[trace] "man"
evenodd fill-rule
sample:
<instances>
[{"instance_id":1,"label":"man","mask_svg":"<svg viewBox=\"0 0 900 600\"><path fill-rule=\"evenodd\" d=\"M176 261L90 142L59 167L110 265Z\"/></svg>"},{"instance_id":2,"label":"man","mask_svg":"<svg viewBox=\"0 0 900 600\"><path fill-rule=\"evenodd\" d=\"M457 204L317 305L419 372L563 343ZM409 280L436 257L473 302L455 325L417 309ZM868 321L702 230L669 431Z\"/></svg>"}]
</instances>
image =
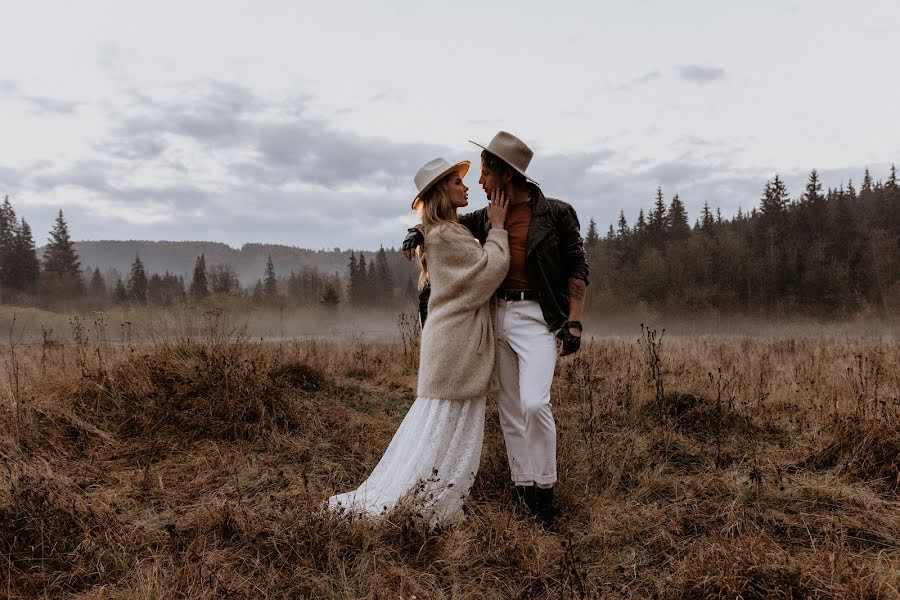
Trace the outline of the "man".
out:
<instances>
[{"instance_id":1,"label":"man","mask_svg":"<svg viewBox=\"0 0 900 600\"><path fill-rule=\"evenodd\" d=\"M556 429L550 402L550 391L557 355L566 356L579 350L582 331L581 318L588 279L588 269L577 216L570 204L545 197L538 185L525 174L534 153L521 140L502 130L483 148L479 182L488 198L498 188L510 199L506 225L509 237L510 265L508 274L497 292L497 355L499 378L498 408L513 482L531 512L547 526L551 526L558 513L553 504L553 487L557 480L556 463ZM483 244L490 228L485 208L458 218ZM412 228L403 244L404 253L410 259L423 238L418 228Z\"/></svg>"}]
</instances>

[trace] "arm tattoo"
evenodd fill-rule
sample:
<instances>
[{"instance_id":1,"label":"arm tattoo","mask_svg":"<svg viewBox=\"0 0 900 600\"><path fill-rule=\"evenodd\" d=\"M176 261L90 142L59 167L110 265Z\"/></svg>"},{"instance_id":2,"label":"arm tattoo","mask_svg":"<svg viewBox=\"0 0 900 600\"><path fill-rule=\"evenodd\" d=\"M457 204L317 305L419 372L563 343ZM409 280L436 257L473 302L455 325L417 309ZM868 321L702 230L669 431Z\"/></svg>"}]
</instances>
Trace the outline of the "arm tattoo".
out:
<instances>
[{"instance_id":1,"label":"arm tattoo","mask_svg":"<svg viewBox=\"0 0 900 600\"><path fill-rule=\"evenodd\" d=\"M569 296L571 300L584 300L586 291L586 286L583 280L576 278L569 278L568 290Z\"/></svg>"}]
</instances>

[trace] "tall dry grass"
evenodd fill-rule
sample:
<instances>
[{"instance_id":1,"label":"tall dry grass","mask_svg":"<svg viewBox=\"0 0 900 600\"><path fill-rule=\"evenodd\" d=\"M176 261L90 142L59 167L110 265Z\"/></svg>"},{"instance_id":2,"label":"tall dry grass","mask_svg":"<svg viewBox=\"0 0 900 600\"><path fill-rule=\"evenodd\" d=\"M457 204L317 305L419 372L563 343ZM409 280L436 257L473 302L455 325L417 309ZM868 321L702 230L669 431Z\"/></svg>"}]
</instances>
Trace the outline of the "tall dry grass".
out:
<instances>
[{"instance_id":1,"label":"tall dry grass","mask_svg":"<svg viewBox=\"0 0 900 600\"><path fill-rule=\"evenodd\" d=\"M555 531L544 531L513 501L495 405L490 401L482 465L461 525L430 530L407 508L374 522L319 511L323 498L356 486L374 466L413 399L417 364L415 327L401 319L395 342L304 340L279 342L251 341L220 315L210 314L188 328L132 342L109 334L115 328L97 317L70 323L66 333L23 344L13 328L3 352L3 394L0 407L0 593L10 597L153 598L386 598L493 597L516 598L656 597L663 598L898 598L900 578L900 345L890 336L668 336L638 327L632 336L593 339L577 356L560 361L552 395L559 431L559 504L565 515Z\"/></svg>"}]
</instances>

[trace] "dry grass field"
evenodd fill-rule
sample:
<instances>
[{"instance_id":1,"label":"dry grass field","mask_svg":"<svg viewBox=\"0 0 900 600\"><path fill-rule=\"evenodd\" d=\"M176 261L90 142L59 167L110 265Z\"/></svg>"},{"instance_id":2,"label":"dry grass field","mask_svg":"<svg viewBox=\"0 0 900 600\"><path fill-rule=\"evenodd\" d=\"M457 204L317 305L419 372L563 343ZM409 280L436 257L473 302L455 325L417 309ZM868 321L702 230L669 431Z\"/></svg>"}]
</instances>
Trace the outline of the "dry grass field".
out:
<instances>
[{"instance_id":1,"label":"dry grass field","mask_svg":"<svg viewBox=\"0 0 900 600\"><path fill-rule=\"evenodd\" d=\"M633 335L594 338L576 357L560 361L554 387L554 407L559 427L559 504L565 514L556 531L544 531L515 504L509 482L494 400L488 402L488 423L480 471L461 525L429 530L409 507L372 522L324 513L318 507L329 494L354 488L376 463L414 397L417 356L415 330L402 323L391 341L301 339L268 341L236 333L215 313L176 334L152 336L158 322L143 323L144 337L132 341L116 318L88 317L56 325L55 333L23 339L8 318L10 336L2 349L3 387L0 403L0 597L19 598L818 598L899 598L900 591L900 344L892 334L852 334L671 335L633 328Z\"/></svg>"}]
</instances>

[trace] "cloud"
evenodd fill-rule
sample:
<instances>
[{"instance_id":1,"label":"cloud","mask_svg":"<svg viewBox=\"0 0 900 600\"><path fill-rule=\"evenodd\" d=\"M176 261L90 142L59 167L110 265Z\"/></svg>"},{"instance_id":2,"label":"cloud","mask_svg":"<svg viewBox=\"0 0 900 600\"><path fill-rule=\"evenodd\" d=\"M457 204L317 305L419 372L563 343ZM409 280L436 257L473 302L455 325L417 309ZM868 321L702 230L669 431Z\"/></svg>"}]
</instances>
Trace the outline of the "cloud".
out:
<instances>
[{"instance_id":1,"label":"cloud","mask_svg":"<svg viewBox=\"0 0 900 600\"><path fill-rule=\"evenodd\" d=\"M177 89L177 100L159 100L134 93L135 103L114 127L111 137L94 147L112 157L149 159L160 156L180 141L193 143L206 150L220 155L235 154L238 158L224 161L234 177L249 177L266 186L303 182L334 188L368 181L380 185L398 186L412 178L410 174L430 157L448 153L448 149L426 144L403 144L338 130L323 121L305 116L304 99L295 99L286 104L266 103L242 86L215 81L191 84L189 94Z\"/></svg>"},{"instance_id":2,"label":"cloud","mask_svg":"<svg viewBox=\"0 0 900 600\"><path fill-rule=\"evenodd\" d=\"M74 101L70 101L46 97L30 96L22 97L29 105L32 111L40 113L47 113L65 115L69 115L74 113L82 103Z\"/></svg>"},{"instance_id":3,"label":"cloud","mask_svg":"<svg viewBox=\"0 0 900 600\"><path fill-rule=\"evenodd\" d=\"M726 72L723 68L699 65L680 65L675 68L676 74L681 80L702 85L724 78Z\"/></svg>"},{"instance_id":4,"label":"cloud","mask_svg":"<svg viewBox=\"0 0 900 600\"><path fill-rule=\"evenodd\" d=\"M663 76L661 72L656 70L645 73L632 79L625 83L613 87L614 90L619 91L628 91L638 87L646 85L654 81L661 79Z\"/></svg>"},{"instance_id":5,"label":"cloud","mask_svg":"<svg viewBox=\"0 0 900 600\"><path fill-rule=\"evenodd\" d=\"M21 181L22 175L19 170L0 165L0 194L4 195L19 187Z\"/></svg>"},{"instance_id":6,"label":"cloud","mask_svg":"<svg viewBox=\"0 0 900 600\"><path fill-rule=\"evenodd\" d=\"M436 156L453 156L456 151L427 143L403 143L340 130L324 119L309 116L304 98L281 102L265 101L241 85L206 80L149 95L131 93L129 104L112 111L114 123L93 145L97 156L68 165L33 165L23 172L0 168L0 182L17 179L38 198L56 199L75 209L66 212L76 239L205 239L237 245L251 241L282 243L316 248L340 246L369 249L400 244L407 225L416 220L408 206L414 191L412 176L421 164ZM734 155L738 150L720 141L685 137L676 144L680 155L668 161L638 160L604 147L578 153L548 154L538 150L529 170L548 196L560 198L574 205L585 228L592 216L604 230L623 210L632 224L639 209L650 209L658 185L669 202L676 192L684 201L693 222L705 201L728 217L740 206L745 212L757 205L764 182L774 174L736 169ZM477 185L477 166L468 177L471 210L484 206L484 197ZM470 159L478 161L475 148Z\"/></svg>"},{"instance_id":7,"label":"cloud","mask_svg":"<svg viewBox=\"0 0 900 600\"><path fill-rule=\"evenodd\" d=\"M679 65L674 68L674 76L681 80L701 85L707 84L725 77L725 70L721 68L717 67L698 65ZM624 83L609 88L616 91L630 91L662 79L667 76L658 70L654 70L642 74Z\"/></svg>"},{"instance_id":8,"label":"cloud","mask_svg":"<svg viewBox=\"0 0 900 600\"><path fill-rule=\"evenodd\" d=\"M140 136L159 139L162 134L169 133L193 139L207 145L231 145L245 138L246 117L260 110L260 101L247 89L239 85L212 80L182 85L175 89L177 100L158 100L135 90L130 93L133 103L128 109L129 114L122 117L113 129L114 142Z\"/></svg>"},{"instance_id":9,"label":"cloud","mask_svg":"<svg viewBox=\"0 0 900 600\"><path fill-rule=\"evenodd\" d=\"M280 103L264 102L243 86L207 80L169 91L169 98L130 93L128 104L110 112L114 120L106 135L91 144L98 156L69 165L48 165L30 170L27 183L37 199L59 198L75 209L71 213L73 232L120 231L124 237L133 237L133 232L155 230L154 239L172 239L192 230L191 238L217 236L226 242L267 241L297 243L298 234L312 246L357 245L370 248L384 242L385 231L405 231L404 224L412 218L408 198L415 192L411 177L419 166L434 156L451 154L450 150L436 145L400 143L339 130L322 120L306 116L302 99Z\"/></svg>"},{"instance_id":10,"label":"cloud","mask_svg":"<svg viewBox=\"0 0 900 600\"><path fill-rule=\"evenodd\" d=\"M127 160L151 160L161 156L168 146L162 135L149 133L126 137L120 137L116 139L108 140L94 145L94 149L109 156Z\"/></svg>"},{"instance_id":11,"label":"cloud","mask_svg":"<svg viewBox=\"0 0 900 600\"><path fill-rule=\"evenodd\" d=\"M117 191L108 183L108 166L103 162L92 160L88 161L81 161L62 169L54 171L48 169L34 174L29 178L29 184L35 187L40 191L48 191L59 187L72 186L87 189L95 192L107 194Z\"/></svg>"},{"instance_id":12,"label":"cloud","mask_svg":"<svg viewBox=\"0 0 900 600\"><path fill-rule=\"evenodd\" d=\"M99 156L65 167L49 166L31 171L28 184L39 193L81 190L80 200L68 200L86 214L73 217L73 231L100 232L102 237L110 237L109 231L121 231L124 238L143 232L153 239L208 238L235 244L251 241L268 241L317 247L352 246L364 248L399 244L406 225L416 220L407 206L415 190L411 178L420 165L434 157L455 154L451 149L425 143L403 143L339 130L323 119L308 116L305 97L281 103L264 101L246 88L230 82L195 82L152 96L133 91L130 104L113 113L115 119L106 136L93 144ZM765 179L736 176L732 182L714 174L729 171L725 159L712 167L705 156L685 152L680 159L664 163L646 162L627 170L619 166L630 161L610 149L600 148L591 151L561 154L537 153L530 170L547 194L573 203L583 220L613 221L622 207L628 216L651 204L657 185L668 195L680 193L689 207L713 196L747 206L750 190L755 197ZM485 199L470 175L471 209L482 207ZM686 139L686 148L709 150L709 145ZM651 82L658 74L647 74L640 79Z\"/></svg>"},{"instance_id":13,"label":"cloud","mask_svg":"<svg viewBox=\"0 0 900 600\"><path fill-rule=\"evenodd\" d=\"M293 174L292 179L318 184L334 189L341 186L368 182L391 187L402 187L405 180L411 182L412 176L421 164L436 156L450 154L448 149L432 145L399 143L380 138L372 138L334 130L317 122L269 123L257 131L256 144L261 157L260 166L278 171L283 175Z\"/></svg>"},{"instance_id":14,"label":"cloud","mask_svg":"<svg viewBox=\"0 0 900 600\"><path fill-rule=\"evenodd\" d=\"M19 88L13 81L7 80L0 80L0 96L11 96L26 103L29 109L33 112L66 115L72 114L83 104L80 102L72 101L41 96L35 96L21 95Z\"/></svg>"},{"instance_id":15,"label":"cloud","mask_svg":"<svg viewBox=\"0 0 900 600\"><path fill-rule=\"evenodd\" d=\"M712 170L709 165L692 164L678 161L680 162L665 162L657 164L643 171L642 176L658 182L665 187L677 187L690 185L708 176Z\"/></svg>"}]
</instances>

